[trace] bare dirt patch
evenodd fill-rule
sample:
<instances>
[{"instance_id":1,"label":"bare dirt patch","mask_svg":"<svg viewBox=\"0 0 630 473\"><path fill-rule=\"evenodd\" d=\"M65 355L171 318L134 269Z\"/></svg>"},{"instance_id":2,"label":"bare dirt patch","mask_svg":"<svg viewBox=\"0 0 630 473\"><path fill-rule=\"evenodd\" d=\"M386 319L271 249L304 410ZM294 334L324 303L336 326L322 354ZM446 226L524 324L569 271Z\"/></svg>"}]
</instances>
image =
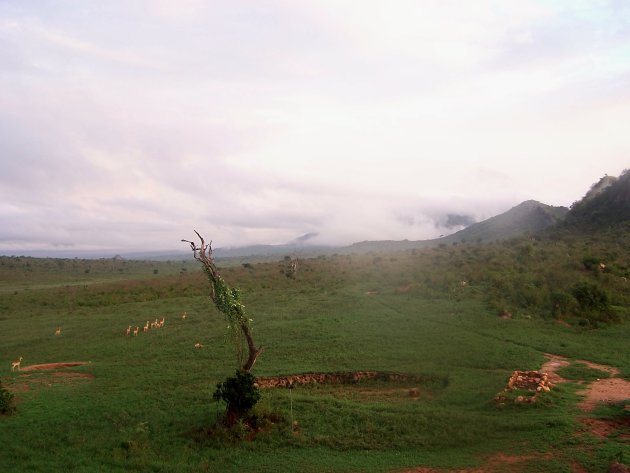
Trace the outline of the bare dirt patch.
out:
<instances>
[{"instance_id":1,"label":"bare dirt patch","mask_svg":"<svg viewBox=\"0 0 630 473\"><path fill-rule=\"evenodd\" d=\"M619 402L630 398L630 382L621 378L617 378L619 371L617 368L606 365L599 364L585 360L577 360L578 363L582 363L591 368L606 372L610 374L611 378L603 379L599 379L589 384L582 390L577 393L585 396L584 399L577 405L583 410L587 412L594 410L598 403L605 402ZM556 370L571 363L565 358L557 355L545 354L549 361L544 364L541 371L546 372L550 380L555 383L562 383L568 381L557 374Z\"/></svg>"},{"instance_id":2,"label":"bare dirt patch","mask_svg":"<svg viewBox=\"0 0 630 473\"><path fill-rule=\"evenodd\" d=\"M615 403L630 399L630 382L620 378L610 378L606 379L601 379L591 383L586 389L577 393L584 395L584 399L577 405L586 412L592 412L598 404L602 402L609 403Z\"/></svg>"},{"instance_id":3,"label":"bare dirt patch","mask_svg":"<svg viewBox=\"0 0 630 473\"><path fill-rule=\"evenodd\" d=\"M599 379L586 385L578 394L583 395L583 399L577 406L584 412L591 412L601 403L613 403L620 402L630 399L630 382L622 378L618 378L619 372L617 368L592 362L587 360L576 361L594 369L609 373L611 378ZM629 439L630 435L624 432L630 427L630 419L626 418L620 419L601 419L583 416L578 419L585 427L585 431L602 438L608 437L614 434L623 439ZM543 365L543 371L547 372L549 377L554 376L558 383L567 382L567 380L557 375L556 370L563 366L567 366L569 362L564 358L556 355L546 354L549 361Z\"/></svg>"},{"instance_id":4,"label":"bare dirt patch","mask_svg":"<svg viewBox=\"0 0 630 473\"><path fill-rule=\"evenodd\" d=\"M94 379L94 375L90 373L86 373L70 371L65 370L65 369L88 364L91 362L59 362L57 363L52 363L31 365L22 367L19 371L19 376L7 384L7 389L16 394L30 391L35 388L50 387L57 385L65 385L73 383L88 381Z\"/></svg>"},{"instance_id":5,"label":"bare dirt patch","mask_svg":"<svg viewBox=\"0 0 630 473\"><path fill-rule=\"evenodd\" d=\"M91 362L86 362L80 361L82 362L62 362L42 364L29 365L21 368L20 371L23 372L43 370L51 370L63 368L68 368L88 364Z\"/></svg>"},{"instance_id":6,"label":"bare dirt patch","mask_svg":"<svg viewBox=\"0 0 630 473\"><path fill-rule=\"evenodd\" d=\"M488 458L482 466L463 469L436 469L421 467L399 471L399 473L496 473L509 471L515 473L525 466L527 462L534 460L547 459L551 458L552 454L528 455L509 455L502 453L498 453Z\"/></svg>"},{"instance_id":7,"label":"bare dirt patch","mask_svg":"<svg viewBox=\"0 0 630 473\"><path fill-rule=\"evenodd\" d=\"M616 377L620 372L618 368L600 364L585 360L577 360L578 363L581 363L591 368L609 373L611 377Z\"/></svg>"},{"instance_id":8,"label":"bare dirt patch","mask_svg":"<svg viewBox=\"0 0 630 473\"><path fill-rule=\"evenodd\" d=\"M592 434L597 437L604 438L608 437L614 434L619 440L630 440L630 418L626 417L615 419L600 419L589 417L580 417L579 420L585 427L584 431Z\"/></svg>"}]
</instances>

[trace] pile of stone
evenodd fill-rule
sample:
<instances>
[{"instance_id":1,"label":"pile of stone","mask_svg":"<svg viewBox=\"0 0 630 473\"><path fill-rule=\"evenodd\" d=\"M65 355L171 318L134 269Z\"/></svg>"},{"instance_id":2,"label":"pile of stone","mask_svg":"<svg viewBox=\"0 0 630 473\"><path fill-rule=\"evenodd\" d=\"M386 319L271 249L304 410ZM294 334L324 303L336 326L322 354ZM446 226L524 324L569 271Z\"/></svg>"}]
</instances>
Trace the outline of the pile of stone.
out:
<instances>
[{"instance_id":1,"label":"pile of stone","mask_svg":"<svg viewBox=\"0 0 630 473\"><path fill-rule=\"evenodd\" d=\"M354 372L328 373L308 373L285 376L265 377L260 377L256 378L256 383L258 388L293 387L297 385L314 384L341 384L354 383L365 380L375 380L391 382L423 381L422 377L397 373L366 371L356 371Z\"/></svg>"},{"instance_id":2,"label":"pile of stone","mask_svg":"<svg viewBox=\"0 0 630 473\"><path fill-rule=\"evenodd\" d=\"M351 373L306 373L287 376L267 377L259 377L255 380L259 388L286 387L297 385L310 384L344 383L355 382L364 379L374 379L376 373L372 372L355 372Z\"/></svg>"},{"instance_id":3,"label":"pile of stone","mask_svg":"<svg viewBox=\"0 0 630 473\"><path fill-rule=\"evenodd\" d=\"M544 392L549 392L552 386L549 381L547 373L536 371L514 371L511 376L505 389L495 397L495 401L503 403L510 397L509 394L511 391L518 390L528 391L531 395L520 395L515 397L513 401L516 403L535 403L539 395Z\"/></svg>"}]
</instances>

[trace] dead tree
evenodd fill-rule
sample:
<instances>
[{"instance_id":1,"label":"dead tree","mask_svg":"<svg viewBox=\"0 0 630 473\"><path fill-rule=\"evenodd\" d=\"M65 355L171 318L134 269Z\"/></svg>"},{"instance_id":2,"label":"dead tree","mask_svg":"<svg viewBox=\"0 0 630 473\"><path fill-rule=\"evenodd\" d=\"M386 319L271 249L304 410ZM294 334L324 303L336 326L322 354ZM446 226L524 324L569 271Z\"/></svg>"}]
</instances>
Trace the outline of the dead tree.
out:
<instances>
[{"instance_id":1,"label":"dead tree","mask_svg":"<svg viewBox=\"0 0 630 473\"><path fill-rule=\"evenodd\" d=\"M211 298L218 310L224 314L230 327L234 332L239 364L243 363L241 370L249 372L264 348L262 347L256 348L252 335L251 320L245 315L244 306L240 301L240 291L236 288L230 288L218 272L212 253L211 243L205 243L204 238L195 230L196 234L200 241L199 247L195 242L182 239L182 241L190 244L195 259L201 263L211 285ZM243 362L242 340L246 342L248 350L248 358Z\"/></svg>"}]
</instances>

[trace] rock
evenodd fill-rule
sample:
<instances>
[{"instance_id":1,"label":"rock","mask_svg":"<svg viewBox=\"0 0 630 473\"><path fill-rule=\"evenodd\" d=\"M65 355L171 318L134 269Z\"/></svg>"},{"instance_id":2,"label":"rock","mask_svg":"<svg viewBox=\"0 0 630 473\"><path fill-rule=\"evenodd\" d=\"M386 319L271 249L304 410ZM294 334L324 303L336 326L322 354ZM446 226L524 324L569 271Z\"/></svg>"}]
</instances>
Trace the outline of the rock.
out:
<instances>
[{"instance_id":1,"label":"rock","mask_svg":"<svg viewBox=\"0 0 630 473\"><path fill-rule=\"evenodd\" d=\"M608 468L607 473L630 473L630 469L625 465L621 463L615 462L611 464L610 464Z\"/></svg>"}]
</instances>

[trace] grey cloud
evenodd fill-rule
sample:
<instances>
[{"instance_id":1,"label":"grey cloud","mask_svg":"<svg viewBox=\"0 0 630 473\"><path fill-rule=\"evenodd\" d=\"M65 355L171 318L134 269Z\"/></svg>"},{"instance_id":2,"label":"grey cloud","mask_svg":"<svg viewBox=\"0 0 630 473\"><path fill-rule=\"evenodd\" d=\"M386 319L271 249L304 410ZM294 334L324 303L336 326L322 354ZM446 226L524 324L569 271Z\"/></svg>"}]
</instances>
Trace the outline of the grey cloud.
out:
<instances>
[{"instance_id":1,"label":"grey cloud","mask_svg":"<svg viewBox=\"0 0 630 473\"><path fill-rule=\"evenodd\" d=\"M254 243L281 243L310 233L314 243L347 243L367 239L423 239L505 210L530 196L510 166L528 150L513 157L508 146L497 151L496 138L504 129L493 125L500 121L523 147L540 135L519 127L527 122L512 120L535 109L537 123L554 113L560 123L562 113L545 108L552 99L559 108L571 103L576 94L595 94L598 84L607 96L625 97L626 77L622 71L591 82L587 91L578 83L560 99L539 93L522 108L510 108L483 129L484 113L495 92L473 99L465 86L482 76L509 71L547 70L547 64L571 59L583 51L596 55L628 38L621 19L614 22L617 29L590 45L602 27L571 16L558 26L556 18L530 25L532 43L502 42L506 55L487 54L483 70L430 63L403 51L365 52L343 25L333 28L299 3L200 2L200 10L189 10L178 2L83 2L79 4L42 0L35 9L29 2L7 1L0 4L0 197L0 250L9 247L101 247L142 249L173 247L195 227L223 245ZM459 180L445 179L439 191L461 195L441 198L426 195L423 155L460 165ZM569 164L549 170L549 181L557 183ZM417 183L410 179L399 189L398 178L418 172ZM476 164L467 156L454 156L462 152L478 155ZM619 145L610 152L621 162ZM507 98L523 105L521 95ZM267 165L280 158L284 167ZM339 157L317 162L320 155ZM277 144L291 141L291 150ZM471 142L464 150L456 142ZM376 171L363 174L364 166Z\"/></svg>"},{"instance_id":2,"label":"grey cloud","mask_svg":"<svg viewBox=\"0 0 630 473\"><path fill-rule=\"evenodd\" d=\"M445 221L440 222L445 228L452 229L458 227L466 227L475 223L476 223L476 219L469 215L447 214Z\"/></svg>"},{"instance_id":3,"label":"grey cloud","mask_svg":"<svg viewBox=\"0 0 630 473\"><path fill-rule=\"evenodd\" d=\"M425 208L417 208L414 212L396 213L396 219L403 224L411 228L415 227L419 228L431 237L444 233L451 233L466 227L478 221L474 216L455 212L449 208L449 203L432 202L426 204ZM430 237L428 235L422 238L425 239Z\"/></svg>"}]
</instances>

